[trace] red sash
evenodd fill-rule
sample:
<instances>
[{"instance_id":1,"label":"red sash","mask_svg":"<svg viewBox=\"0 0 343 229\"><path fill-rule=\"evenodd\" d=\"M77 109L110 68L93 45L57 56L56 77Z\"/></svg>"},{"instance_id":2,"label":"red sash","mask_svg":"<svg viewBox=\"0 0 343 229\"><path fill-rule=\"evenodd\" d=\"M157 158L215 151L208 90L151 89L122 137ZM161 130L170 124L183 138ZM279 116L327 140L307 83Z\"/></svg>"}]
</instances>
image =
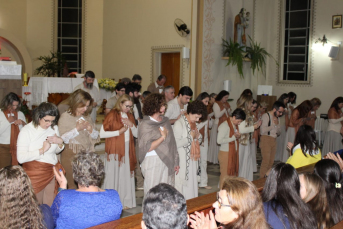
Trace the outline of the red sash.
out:
<instances>
[{"instance_id":1,"label":"red sash","mask_svg":"<svg viewBox=\"0 0 343 229\"><path fill-rule=\"evenodd\" d=\"M36 194L43 190L50 182L54 177L53 166L52 164L42 162L34 161L30 161L32 162L27 162L22 165L24 170L30 178L31 182L31 183ZM55 168L58 172L60 168L61 169L65 175L65 171L60 162L57 162L56 166L55 164ZM56 179L55 182L55 188L54 192L56 196L58 192L58 190L59 185Z\"/></svg>"},{"instance_id":2,"label":"red sash","mask_svg":"<svg viewBox=\"0 0 343 229\"><path fill-rule=\"evenodd\" d=\"M228 161L227 174L230 176L238 176L239 166L239 143L237 138L236 140L229 143L229 154ZM230 128L230 139L234 134L234 129L230 119L229 117L227 120L227 122ZM236 151L235 143L235 141L237 145L237 149ZM237 129L238 131L238 126Z\"/></svg>"},{"instance_id":3,"label":"red sash","mask_svg":"<svg viewBox=\"0 0 343 229\"><path fill-rule=\"evenodd\" d=\"M17 156L17 140L19 133L19 126L14 124L11 124L11 128L10 145L10 151L12 158L12 165L18 165ZM12 113L7 110L5 111L3 111L7 119L9 118L8 114ZM18 114L17 111L13 111L14 117L18 118Z\"/></svg>"}]
</instances>

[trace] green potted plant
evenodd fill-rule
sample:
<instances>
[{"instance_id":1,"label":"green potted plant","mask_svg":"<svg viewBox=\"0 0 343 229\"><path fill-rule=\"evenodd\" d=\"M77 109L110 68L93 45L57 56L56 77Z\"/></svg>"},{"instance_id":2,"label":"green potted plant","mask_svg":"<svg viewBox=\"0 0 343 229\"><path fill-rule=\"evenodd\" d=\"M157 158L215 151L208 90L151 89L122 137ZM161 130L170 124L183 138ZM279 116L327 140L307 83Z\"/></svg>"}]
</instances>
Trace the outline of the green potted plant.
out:
<instances>
[{"instance_id":1,"label":"green potted plant","mask_svg":"<svg viewBox=\"0 0 343 229\"><path fill-rule=\"evenodd\" d=\"M224 57L229 57L226 66L232 65L233 66L237 65L238 74L239 72L240 77L244 78L243 71L243 59L244 47L235 42L230 38L229 41L222 39L223 41L223 45L222 43L223 49L223 53Z\"/></svg>"},{"instance_id":2,"label":"green potted plant","mask_svg":"<svg viewBox=\"0 0 343 229\"><path fill-rule=\"evenodd\" d=\"M42 66L38 67L35 71L35 74L42 75L46 77L51 77L58 76L62 73L66 62L64 58L60 52L51 52L50 51L51 55L45 56L40 56L36 59L43 62Z\"/></svg>"},{"instance_id":3,"label":"green potted plant","mask_svg":"<svg viewBox=\"0 0 343 229\"><path fill-rule=\"evenodd\" d=\"M246 47L246 51L250 57L251 61L251 68L254 75L255 70L260 71L263 73L261 74L265 74L266 62L266 58L269 57L273 58L277 65L278 65L278 63L272 55L268 53L265 49L260 46L260 42L258 45L258 43L253 41L249 35L250 45L250 47Z\"/></svg>"}]
</instances>

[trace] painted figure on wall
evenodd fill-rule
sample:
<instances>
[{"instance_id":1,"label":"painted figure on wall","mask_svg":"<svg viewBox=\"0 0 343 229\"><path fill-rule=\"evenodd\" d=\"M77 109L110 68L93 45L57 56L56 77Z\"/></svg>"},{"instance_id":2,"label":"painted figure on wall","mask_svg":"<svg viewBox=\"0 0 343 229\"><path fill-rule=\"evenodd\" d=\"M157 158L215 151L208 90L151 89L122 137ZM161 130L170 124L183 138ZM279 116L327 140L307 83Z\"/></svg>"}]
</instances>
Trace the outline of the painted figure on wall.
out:
<instances>
[{"instance_id":1,"label":"painted figure on wall","mask_svg":"<svg viewBox=\"0 0 343 229\"><path fill-rule=\"evenodd\" d=\"M246 40L245 29L249 27L250 14L248 11L247 13L245 8L242 8L239 13L240 14L236 15L234 22L234 42L239 43L241 47L242 46L246 46Z\"/></svg>"}]
</instances>

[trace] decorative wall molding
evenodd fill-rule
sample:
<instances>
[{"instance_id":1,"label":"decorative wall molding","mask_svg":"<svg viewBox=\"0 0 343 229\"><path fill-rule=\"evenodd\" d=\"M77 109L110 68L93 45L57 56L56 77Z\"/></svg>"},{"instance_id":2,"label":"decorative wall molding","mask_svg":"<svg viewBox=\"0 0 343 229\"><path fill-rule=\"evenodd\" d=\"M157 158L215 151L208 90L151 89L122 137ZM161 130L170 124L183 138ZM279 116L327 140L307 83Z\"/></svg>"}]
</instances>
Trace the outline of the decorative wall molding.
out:
<instances>
[{"instance_id":1,"label":"decorative wall molding","mask_svg":"<svg viewBox=\"0 0 343 229\"><path fill-rule=\"evenodd\" d=\"M225 36L226 27L225 29L226 22L225 24L226 11L225 13L226 7L226 0L223 0L223 5L222 20L222 39L223 39L227 38Z\"/></svg>"},{"instance_id":2,"label":"decorative wall molding","mask_svg":"<svg viewBox=\"0 0 343 229\"><path fill-rule=\"evenodd\" d=\"M256 33L255 35L256 28L255 30L256 25L255 27L256 23L256 0L253 0L253 24L252 39L254 40L256 36L255 37Z\"/></svg>"},{"instance_id":3,"label":"decorative wall molding","mask_svg":"<svg viewBox=\"0 0 343 229\"><path fill-rule=\"evenodd\" d=\"M150 68L151 66L150 82L154 82L157 78L157 73L158 75L156 68L159 68L160 66L156 66L157 62L160 65L160 60L161 59L157 60L156 55L163 53L178 52L180 52L180 87L188 85L185 81L185 72L186 64L184 64L186 60L182 58L182 48L186 46L184 45L165 45L163 46L152 46L151 49L151 59Z\"/></svg>"},{"instance_id":4,"label":"decorative wall molding","mask_svg":"<svg viewBox=\"0 0 343 229\"><path fill-rule=\"evenodd\" d=\"M297 83L293 81L292 81L288 83L279 79L281 78L280 74L282 74L280 69L278 68L277 67L276 74L276 85L279 86L305 87L312 87L313 85L314 59L314 52L312 52L311 48L314 38L316 23L316 10L317 12L316 4L317 4L316 0L312 0L311 19L310 37L309 40L309 48L308 53L309 51L308 59L310 60L308 64L309 64L308 68L309 72L308 73L309 81L307 82L301 82ZM277 58L279 62L279 65L284 63L281 63L281 59L283 54L283 42L282 44L283 39L281 35L283 33L280 31L284 29L284 26L282 24L282 20L281 16L284 17L283 11L284 7L280 4L284 4L284 0L279 0L278 3L278 12L279 24L277 30L278 35L279 39L278 40L276 49L277 51Z\"/></svg>"},{"instance_id":5,"label":"decorative wall molding","mask_svg":"<svg viewBox=\"0 0 343 229\"><path fill-rule=\"evenodd\" d=\"M84 72L85 72L87 61L87 46L87 29L86 31L88 20L87 13L88 7L87 0L82 0L82 38L82 47L81 56L82 60L81 71Z\"/></svg>"},{"instance_id":6,"label":"decorative wall molding","mask_svg":"<svg viewBox=\"0 0 343 229\"><path fill-rule=\"evenodd\" d=\"M51 51L53 52L57 51L57 47L56 44L57 40L57 36L56 32L58 27L57 24L56 15L58 15L57 12L57 8L58 0L51 0Z\"/></svg>"},{"instance_id":7,"label":"decorative wall molding","mask_svg":"<svg viewBox=\"0 0 343 229\"><path fill-rule=\"evenodd\" d=\"M215 0L205 0L204 5L204 27L203 54L203 61L202 82L202 91L209 91L213 80L212 77L211 71L214 61L215 61L214 56L212 52L212 46L214 43L214 38L212 34L213 26L215 19L213 12L213 4L217 1ZM222 25L224 31L224 28L225 22L223 26ZM222 8L225 10L225 7ZM225 6L224 3L223 6Z\"/></svg>"}]
</instances>

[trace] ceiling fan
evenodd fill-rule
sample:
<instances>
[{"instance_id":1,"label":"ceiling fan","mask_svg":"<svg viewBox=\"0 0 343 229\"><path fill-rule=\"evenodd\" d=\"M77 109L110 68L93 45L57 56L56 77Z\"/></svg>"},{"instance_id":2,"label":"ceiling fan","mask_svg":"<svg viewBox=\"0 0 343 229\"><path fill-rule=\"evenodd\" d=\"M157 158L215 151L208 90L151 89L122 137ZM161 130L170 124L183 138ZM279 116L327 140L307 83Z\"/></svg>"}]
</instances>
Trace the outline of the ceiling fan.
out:
<instances>
[{"instance_id":1,"label":"ceiling fan","mask_svg":"<svg viewBox=\"0 0 343 229\"><path fill-rule=\"evenodd\" d=\"M175 18L174 25L175 29L178 34L182 37L186 37L190 32L190 31L187 27L187 26L181 19L177 18L176 20Z\"/></svg>"}]
</instances>

